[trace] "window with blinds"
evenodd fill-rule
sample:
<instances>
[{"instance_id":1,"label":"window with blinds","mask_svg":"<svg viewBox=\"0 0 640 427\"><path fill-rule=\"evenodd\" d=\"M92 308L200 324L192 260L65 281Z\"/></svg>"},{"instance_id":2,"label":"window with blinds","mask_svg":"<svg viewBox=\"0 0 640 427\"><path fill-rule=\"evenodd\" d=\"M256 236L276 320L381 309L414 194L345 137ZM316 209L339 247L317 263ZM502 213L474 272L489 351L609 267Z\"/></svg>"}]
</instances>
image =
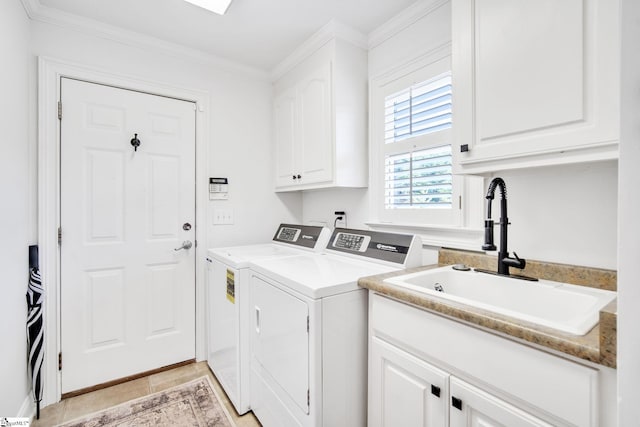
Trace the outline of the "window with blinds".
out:
<instances>
[{"instance_id":1,"label":"window with blinds","mask_svg":"<svg viewBox=\"0 0 640 427\"><path fill-rule=\"evenodd\" d=\"M384 173L385 209L451 208L453 196L452 160L451 145L443 142L443 137L436 138L434 134L446 131L451 128L451 93L451 73L446 73L435 78L412 86L400 92L385 97L385 141ZM410 138L415 138L410 145L401 143Z\"/></svg>"}]
</instances>

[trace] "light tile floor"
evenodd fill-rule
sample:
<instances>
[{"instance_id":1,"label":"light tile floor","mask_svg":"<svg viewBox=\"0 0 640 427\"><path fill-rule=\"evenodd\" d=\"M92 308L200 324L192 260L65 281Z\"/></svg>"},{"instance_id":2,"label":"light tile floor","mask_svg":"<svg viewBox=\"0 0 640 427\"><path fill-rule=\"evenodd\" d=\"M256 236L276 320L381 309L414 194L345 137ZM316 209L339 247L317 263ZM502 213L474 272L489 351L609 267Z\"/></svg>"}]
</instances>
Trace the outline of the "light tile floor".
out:
<instances>
[{"instance_id":1,"label":"light tile floor","mask_svg":"<svg viewBox=\"0 0 640 427\"><path fill-rule=\"evenodd\" d=\"M251 411L241 417L236 411L208 366L206 362L198 362L103 389L64 400L56 404L45 407L41 410L40 419L33 422L32 427L47 427L71 420L90 413L98 411L181 384L205 375L209 376L220 399L227 409L238 427L248 427L261 426Z\"/></svg>"}]
</instances>

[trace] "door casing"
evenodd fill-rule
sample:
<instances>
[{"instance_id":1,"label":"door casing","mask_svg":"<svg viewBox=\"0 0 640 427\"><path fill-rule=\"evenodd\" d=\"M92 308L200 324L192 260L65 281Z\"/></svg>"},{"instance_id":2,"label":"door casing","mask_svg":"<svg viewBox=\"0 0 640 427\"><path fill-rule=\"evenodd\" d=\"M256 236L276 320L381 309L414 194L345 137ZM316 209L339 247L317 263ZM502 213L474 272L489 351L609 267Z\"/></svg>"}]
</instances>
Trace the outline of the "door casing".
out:
<instances>
[{"instance_id":1,"label":"door casing","mask_svg":"<svg viewBox=\"0 0 640 427\"><path fill-rule=\"evenodd\" d=\"M60 79L63 77L190 101L196 103L196 184L196 243L195 252L196 260L196 359L204 361L206 357L204 256L206 248L207 188L206 176L208 155L209 93L203 90L175 86L125 75L108 73L92 68L46 57L38 57L38 234L40 266L45 293L45 346L43 407L61 400L61 376L58 367L58 355L60 351L60 255L57 237L60 223L60 122L58 118L58 102L60 98Z\"/></svg>"}]
</instances>

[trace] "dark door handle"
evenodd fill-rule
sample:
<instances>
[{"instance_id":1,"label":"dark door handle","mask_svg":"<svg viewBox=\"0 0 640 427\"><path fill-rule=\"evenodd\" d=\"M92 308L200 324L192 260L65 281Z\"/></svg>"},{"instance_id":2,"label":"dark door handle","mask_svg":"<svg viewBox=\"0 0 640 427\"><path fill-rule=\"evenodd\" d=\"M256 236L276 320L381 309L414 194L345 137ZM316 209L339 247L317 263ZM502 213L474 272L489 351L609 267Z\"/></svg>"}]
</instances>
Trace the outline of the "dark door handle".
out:
<instances>
[{"instance_id":1,"label":"dark door handle","mask_svg":"<svg viewBox=\"0 0 640 427\"><path fill-rule=\"evenodd\" d=\"M440 387L439 387L435 385L431 385L431 394L439 398L440 396L440 391L441 391Z\"/></svg>"},{"instance_id":2,"label":"dark door handle","mask_svg":"<svg viewBox=\"0 0 640 427\"><path fill-rule=\"evenodd\" d=\"M452 397L452 406L459 410L462 410L462 400L453 396Z\"/></svg>"},{"instance_id":3,"label":"dark door handle","mask_svg":"<svg viewBox=\"0 0 640 427\"><path fill-rule=\"evenodd\" d=\"M137 132L135 135L134 133L134 137L130 142L133 147L134 147L134 151L138 152L137 151L137 148L140 146L141 142L137 137Z\"/></svg>"}]
</instances>

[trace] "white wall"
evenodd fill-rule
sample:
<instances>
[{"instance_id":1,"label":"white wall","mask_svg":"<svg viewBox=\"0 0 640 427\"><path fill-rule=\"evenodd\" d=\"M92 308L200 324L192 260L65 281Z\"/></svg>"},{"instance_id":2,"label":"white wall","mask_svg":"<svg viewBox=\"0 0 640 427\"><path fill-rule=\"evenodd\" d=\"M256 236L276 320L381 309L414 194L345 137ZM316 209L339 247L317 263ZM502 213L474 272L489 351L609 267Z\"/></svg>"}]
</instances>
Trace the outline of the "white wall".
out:
<instances>
[{"instance_id":1,"label":"white wall","mask_svg":"<svg viewBox=\"0 0 640 427\"><path fill-rule=\"evenodd\" d=\"M242 244L270 240L278 222L297 222L301 220L301 198L299 194L276 195L273 191L271 160L271 104L272 88L266 77L233 69L226 69L211 63L189 60L160 52L89 35L34 20L32 26L33 54L58 58L105 71L191 89L208 91L210 98L209 176L229 178L230 197L228 201L205 201L209 208L207 224L199 224L207 227L207 247ZM234 213L234 225L213 225L213 207L231 209Z\"/></svg>"},{"instance_id":2,"label":"white wall","mask_svg":"<svg viewBox=\"0 0 640 427\"><path fill-rule=\"evenodd\" d=\"M335 225L339 227L360 228L366 228L365 221L369 220L368 213L368 198L366 189L352 188L341 188L337 189L324 189L305 192L303 196L303 222L318 225L325 225L332 229L336 218L334 211L342 211L346 212L346 222L340 221Z\"/></svg>"},{"instance_id":3,"label":"white wall","mask_svg":"<svg viewBox=\"0 0 640 427\"><path fill-rule=\"evenodd\" d=\"M640 169L638 165L640 160L640 58L637 54L637 42L640 38L640 3L636 0L621 0L622 32L622 66L621 83L622 87L621 110L621 132L619 172L619 197L618 296L618 397L619 403L618 426L638 426L640 418L640 386L640 341L638 329L640 325L640 311L638 307L640 300L640 287L637 280L640 275L640 222Z\"/></svg>"},{"instance_id":4,"label":"white wall","mask_svg":"<svg viewBox=\"0 0 640 427\"><path fill-rule=\"evenodd\" d=\"M613 269L617 268L617 165L616 161L592 163L502 172L494 175L503 178L507 185L508 195L509 239L508 245L511 252L516 251L521 258ZM499 197L493 201L492 216L496 221L499 217ZM496 229L495 243L499 242L499 235Z\"/></svg>"},{"instance_id":5,"label":"white wall","mask_svg":"<svg viewBox=\"0 0 640 427\"><path fill-rule=\"evenodd\" d=\"M376 42L369 51L369 76L374 77L391 70L436 48L451 42L451 9L450 2L443 2L439 0L424 0L420 2L423 6L418 9L420 13L430 10L430 12L409 25L403 26L402 31L390 31L388 25L395 21L391 20L372 33ZM400 17L414 8L409 8L405 13L401 12ZM377 37L377 33L388 35ZM413 20L409 18L409 23Z\"/></svg>"},{"instance_id":6,"label":"white wall","mask_svg":"<svg viewBox=\"0 0 640 427\"><path fill-rule=\"evenodd\" d=\"M32 224L24 219L30 217L30 185L34 178L30 176L30 166L28 162L28 142L29 56L29 21L19 0L5 0L0 2L0 51L2 55L2 64L0 68L0 148L0 191L3 203L0 212L0 232L2 244L0 248L0 270L2 274L0 284L0 295L2 319L0 330L0 341L3 347L0 370L0 415L12 417L18 414L31 388L27 375L25 326L26 316L26 295L28 270L28 247L30 240Z\"/></svg>"}]
</instances>

